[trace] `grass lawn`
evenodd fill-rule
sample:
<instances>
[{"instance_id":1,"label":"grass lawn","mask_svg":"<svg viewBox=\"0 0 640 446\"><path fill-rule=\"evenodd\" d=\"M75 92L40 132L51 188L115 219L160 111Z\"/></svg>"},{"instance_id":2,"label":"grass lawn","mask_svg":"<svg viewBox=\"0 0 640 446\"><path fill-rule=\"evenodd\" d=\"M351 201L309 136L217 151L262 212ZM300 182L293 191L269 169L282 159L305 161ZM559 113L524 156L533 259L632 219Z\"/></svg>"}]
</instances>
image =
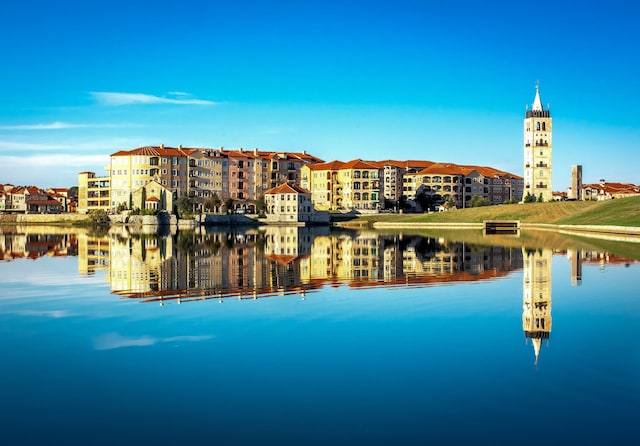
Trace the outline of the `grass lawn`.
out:
<instances>
[{"instance_id":1,"label":"grass lawn","mask_svg":"<svg viewBox=\"0 0 640 446\"><path fill-rule=\"evenodd\" d=\"M529 223L574 224L627 226L640 227L640 197L627 198L604 201L577 201L497 205L426 214L388 214L362 215L355 218L357 222L395 222L418 223L426 222L439 223L481 223L487 220L518 220Z\"/></svg>"}]
</instances>

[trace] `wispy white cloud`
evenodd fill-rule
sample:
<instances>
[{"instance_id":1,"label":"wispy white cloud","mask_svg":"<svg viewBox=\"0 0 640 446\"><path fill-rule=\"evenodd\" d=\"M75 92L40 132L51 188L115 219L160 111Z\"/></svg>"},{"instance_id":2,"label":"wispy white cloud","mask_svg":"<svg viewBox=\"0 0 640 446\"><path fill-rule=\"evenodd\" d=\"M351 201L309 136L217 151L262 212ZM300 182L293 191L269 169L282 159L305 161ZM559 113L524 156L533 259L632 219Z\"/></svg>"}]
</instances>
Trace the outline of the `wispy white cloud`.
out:
<instances>
[{"instance_id":1,"label":"wispy white cloud","mask_svg":"<svg viewBox=\"0 0 640 446\"><path fill-rule=\"evenodd\" d=\"M39 311L35 310L21 310L17 314L25 316L32 316L53 318L55 319L69 317L74 315L66 310L43 310Z\"/></svg>"},{"instance_id":2,"label":"wispy white cloud","mask_svg":"<svg viewBox=\"0 0 640 446\"><path fill-rule=\"evenodd\" d=\"M54 169L59 166L78 168L82 169L93 165L104 166L109 163L109 155L86 155L64 154L42 154L38 155L21 156L17 155L4 156L0 155L0 165L5 166L9 166L12 170L21 169L31 169L39 167L46 167L50 169Z\"/></svg>"},{"instance_id":3,"label":"wispy white cloud","mask_svg":"<svg viewBox=\"0 0 640 446\"><path fill-rule=\"evenodd\" d=\"M165 97L147 94L139 93L111 92L91 92L91 95L100 103L105 105L116 106L135 104L173 104L196 105L215 105L219 103L213 101L184 97L189 95L183 92L177 92L169 93L180 98Z\"/></svg>"},{"instance_id":4,"label":"wispy white cloud","mask_svg":"<svg viewBox=\"0 0 640 446\"><path fill-rule=\"evenodd\" d=\"M63 122L57 121L50 123L26 124L0 126L0 130L57 130L64 129L87 128L128 128L141 127L140 125L134 124L86 124Z\"/></svg>"},{"instance_id":5,"label":"wispy white cloud","mask_svg":"<svg viewBox=\"0 0 640 446\"><path fill-rule=\"evenodd\" d=\"M194 342L210 340L214 337L209 335L199 336L181 336L162 338L155 338L150 336L130 337L123 336L117 333L108 333L95 337L93 343L95 350L105 350L128 347L133 347L150 346L158 343L177 342Z\"/></svg>"}]
</instances>

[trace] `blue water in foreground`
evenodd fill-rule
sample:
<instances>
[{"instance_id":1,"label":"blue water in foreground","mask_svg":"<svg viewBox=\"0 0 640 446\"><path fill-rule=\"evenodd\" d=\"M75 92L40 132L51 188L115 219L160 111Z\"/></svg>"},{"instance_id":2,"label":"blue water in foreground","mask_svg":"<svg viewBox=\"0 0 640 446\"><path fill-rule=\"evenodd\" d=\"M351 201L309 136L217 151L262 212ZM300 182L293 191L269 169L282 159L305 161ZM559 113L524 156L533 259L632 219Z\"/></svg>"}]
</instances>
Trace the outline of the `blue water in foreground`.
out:
<instances>
[{"instance_id":1,"label":"blue water in foreground","mask_svg":"<svg viewBox=\"0 0 640 446\"><path fill-rule=\"evenodd\" d=\"M569 445L636 444L640 403L640 349L637 337L640 319L639 264L583 265L581 286L571 286L570 265L565 256L552 256L552 331L542 342L537 362L532 341L523 334L523 269L492 280L423 287L377 287L324 286L311 293L277 296L254 300L227 299L162 305L124 299L110 292L108 270L80 276L77 257L49 257L0 263L0 441L3 445L244 444L308 445L315 444L458 444Z\"/></svg>"}]
</instances>

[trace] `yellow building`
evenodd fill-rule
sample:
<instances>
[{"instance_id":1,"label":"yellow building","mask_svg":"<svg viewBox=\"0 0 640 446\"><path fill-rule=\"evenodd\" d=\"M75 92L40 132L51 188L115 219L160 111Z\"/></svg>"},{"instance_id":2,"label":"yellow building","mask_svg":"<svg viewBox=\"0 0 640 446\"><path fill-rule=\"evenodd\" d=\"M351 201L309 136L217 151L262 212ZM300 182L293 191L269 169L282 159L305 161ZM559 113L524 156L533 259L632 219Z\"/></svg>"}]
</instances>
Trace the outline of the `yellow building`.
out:
<instances>
[{"instance_id":1,"label":"yellow building","mask_svg":"<svg viewBox=\"0 0 640 446\"><path fill-rule=\"evenodd\" d=\"M358 159L344 163L339 161L303 166L301 172L301 186L311 192L314 205L320 210L335 210L365 212L377 212L381 207L383 197L381 191L380 173L382 169L378 163L365 161Z\"/></svg>"},{"instance_id":2,"label":"yellow building","mask_svg":"<svg viewBox=\"0 0 640 446\"><path fill-rule=\"evenodd\" d=\"M92 210L104 210L106 211L110 209L110 179L108 176L102 177L97 177L94 172L79 172L78 183L78 212L85 214Z\"/></svg>"},{"instance_id":3,"label":"yellow building","mask_svg":"<svg viewBox=\"0 0 640 446\"><path fill-rule=\"evenodd\" d=\"M549 110L545 110L541 102L538 85L536 88L536 93L531 109L526 111L524 122L524 200L528 194L538 200L541 196L544 202L553 200L552 191L552 120Z\"/></svg>"}]
</instances>

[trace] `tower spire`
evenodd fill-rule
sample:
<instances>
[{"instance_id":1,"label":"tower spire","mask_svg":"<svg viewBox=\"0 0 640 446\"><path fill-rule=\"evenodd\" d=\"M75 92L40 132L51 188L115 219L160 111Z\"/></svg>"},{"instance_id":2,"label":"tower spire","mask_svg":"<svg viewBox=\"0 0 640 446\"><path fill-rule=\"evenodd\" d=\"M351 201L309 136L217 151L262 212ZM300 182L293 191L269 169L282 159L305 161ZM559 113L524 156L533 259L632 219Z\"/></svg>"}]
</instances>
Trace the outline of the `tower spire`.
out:
<instances>
[{"instance_id":1,"label":"tower spire","mask_svg":"<svg viewBox=\"0 0 640 446\"><path fill-rule=\"evenodd\" d=\"M543 109L542 103L540 98L539 89L539 81L536 81L536 92L533 104L532 105L532 110L537 111L542 111Z\"/></svg>"}]
</instances>

